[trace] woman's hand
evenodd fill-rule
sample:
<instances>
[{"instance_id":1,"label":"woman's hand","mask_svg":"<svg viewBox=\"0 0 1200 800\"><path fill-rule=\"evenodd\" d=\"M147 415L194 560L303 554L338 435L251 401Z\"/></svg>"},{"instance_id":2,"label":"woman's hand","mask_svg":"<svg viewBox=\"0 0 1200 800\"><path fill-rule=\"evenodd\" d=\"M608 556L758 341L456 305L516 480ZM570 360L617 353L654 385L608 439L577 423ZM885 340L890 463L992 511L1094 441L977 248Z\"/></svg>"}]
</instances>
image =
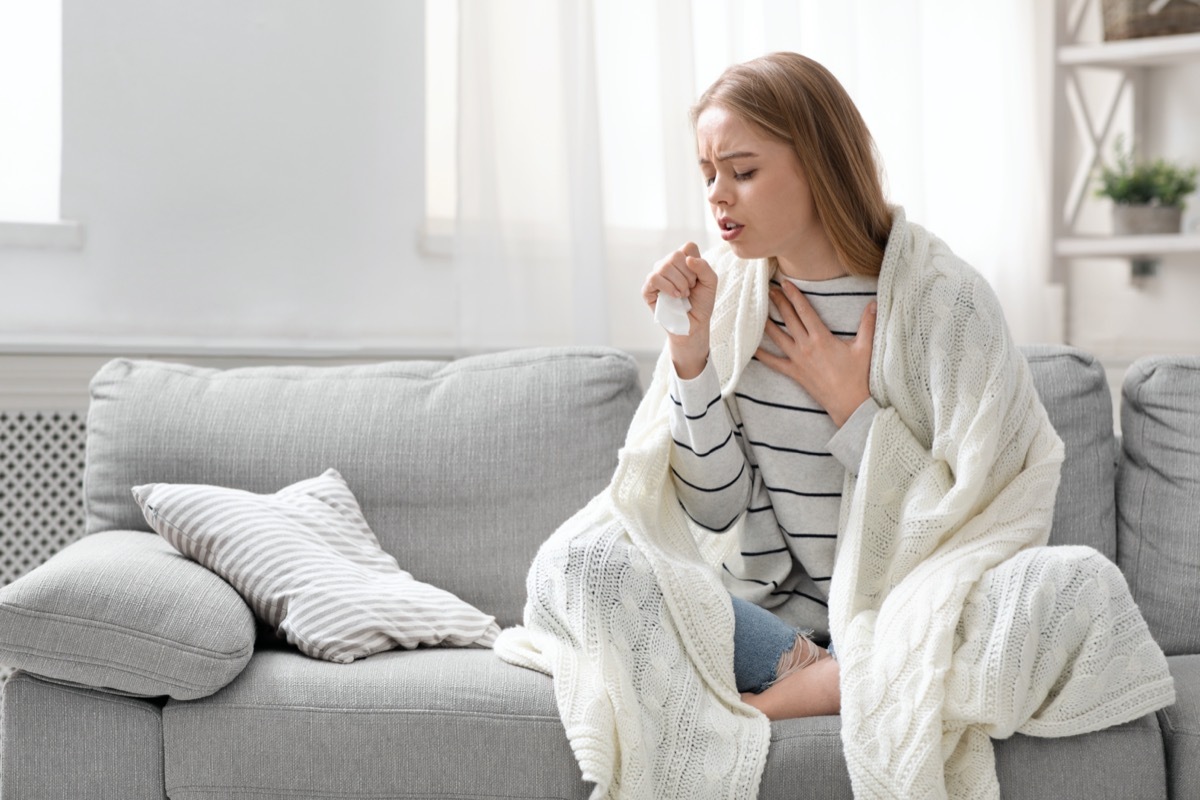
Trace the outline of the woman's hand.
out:
<instances>
[{"instance_id":1,"label":"woman's hand","mask_svg":"<svg viewBox=\"0 0 1200 800\"><path fill-rule=\"evenodd\" d=\"M669 254L655 264L642 289L643 298L651 310L655 309L660 293L689 300L691 307L689 311L689 332L684 335L668 334L668 340L677 374L684 379L693 378L700 374L706 364L709 350L709 327L716 296L717 276L708 263L702 258L697 244L688 241L682 248Z\"/></svg>"},{"instance_id":2,"label":"woman's hand","mask_svg":"<svg viewBox=\"0 0 1200 800\"><path fill-rule=\"evenodd\" d=\"M869 370L876 319L876 304L873 300L864 311L856 337L850 341L842 341L830 332L801 291L788 281L783 280L782 289L771 287L770 299L779 310L786 328L786 332L768 318L765 332L784 354L782 358L759 348L755 357L769 367L793 379L826 410L839 428L869 396Z\"/></svg>"}]
</instances>

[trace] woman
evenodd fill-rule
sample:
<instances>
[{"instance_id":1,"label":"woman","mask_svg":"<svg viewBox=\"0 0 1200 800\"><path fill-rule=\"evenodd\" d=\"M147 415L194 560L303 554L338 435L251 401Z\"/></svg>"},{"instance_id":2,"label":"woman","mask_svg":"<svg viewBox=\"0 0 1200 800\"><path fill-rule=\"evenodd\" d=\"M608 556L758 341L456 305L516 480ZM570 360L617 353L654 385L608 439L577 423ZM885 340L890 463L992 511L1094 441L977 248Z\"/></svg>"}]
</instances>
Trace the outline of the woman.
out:
<instances>
[{"instance_id":1,"label":"woman","mask_svg":"<svg viewBox=\"0 0 1200 800\"><path fill-rule=\"evenodd\" d=\"M720 533L742 518L738 550L723 565L735 612L735 666L742 697L773 719L838 712L837 665L796 629L828 638L827 606L844 472L856 471L876 407L868 388L877 278L893 217L882 192L869 131L835 78L816 62L796 54L781 53L731 68L700 98L692 113L709 204L723 239L738 259L770 258L775 276L771 291L772 312L754 363L747 366L729 405L709 403L721 393L716 373L708 360L710 319L718 285L715 273L692 243L660 260L646 282L642 294L653 311L661 293L690 301L690 331L668 337L673 366L672 469L676 490L688 514L701 526Z\"/></svg>"},{"instance_id":2,"label":"woman","mask_svg":"<svg viewBox=\"0 0 1200 800\"><path fill-rule=\"evenodd\" d=\"M612 483L543 544L530 570L524 627L504 631L494 648L505 660L553 674L558 706L585 779L597 782L597 796L753 797L772 735L767 719L841 712L842 743L856 797L1000 796L989 736L1066 735L1127 721L1174 701L1171 677L1115 566L1089 548L1046 548L1063 452L988 283L937 239L884 202L868 133L849 96L825 68L797 54L777 53L731 68L702 96L694 112L700 166L724 244L702 258L691 243L659 261L642 294L652 308L687 299L687 327L671 334L626 439ZM798 631L834 645L837 659Z\"/></svg>"}]
</instances>

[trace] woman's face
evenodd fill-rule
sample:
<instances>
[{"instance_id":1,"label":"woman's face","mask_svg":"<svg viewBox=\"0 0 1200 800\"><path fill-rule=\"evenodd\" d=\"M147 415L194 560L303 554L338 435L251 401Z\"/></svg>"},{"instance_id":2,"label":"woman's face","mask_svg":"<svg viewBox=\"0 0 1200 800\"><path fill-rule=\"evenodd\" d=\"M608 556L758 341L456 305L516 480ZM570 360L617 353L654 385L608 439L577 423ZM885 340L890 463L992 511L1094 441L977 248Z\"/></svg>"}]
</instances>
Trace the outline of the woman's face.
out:
<instances>
[{"instance_id":1,"label":"woman's face","mask_svg":"<svg viewBox=\"0 0 1200 800\"><path fill-rule=\"evenodd\" d=\"M815 254L814 245L823 253L829 247L823 227L817 217L809 185L793 148L722 107L713 105L703 110L697 120L697 142L700 166L706 180L708 202L722 236L739 258L776 257L785 273L792 274L798 267L802 274Z\"/></svg>"}]
</instances>

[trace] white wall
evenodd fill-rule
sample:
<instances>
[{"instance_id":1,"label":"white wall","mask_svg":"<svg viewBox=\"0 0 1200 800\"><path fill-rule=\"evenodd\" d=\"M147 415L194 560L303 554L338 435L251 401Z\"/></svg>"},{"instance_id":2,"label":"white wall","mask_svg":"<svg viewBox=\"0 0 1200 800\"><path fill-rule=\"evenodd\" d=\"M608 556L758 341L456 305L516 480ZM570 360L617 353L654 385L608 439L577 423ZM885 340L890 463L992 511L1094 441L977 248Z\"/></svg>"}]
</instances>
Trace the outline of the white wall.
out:
<instances>
[{"instance_id":1,"label":"white wall","mask_svg":"<svg viewBox=\"0 0 1200 800\"><path fill-rule=\"evenodd\" d=\"M416 238L423 215L423 2L419 0L274 0L159 3L148 0L64 0L63 217L84 223L86 242L81 251L0 249L0 341L123 342L310 342L438 352L454 346L448 263L421 257Z\"/></svg>"},{"instance_id":2,"label":"white wall","mask_svg":"<svg viewBox=\"0 0 1200 800\"><path fill-rule=\"evenodd\" d=\"M210 351L271 352L331 349L346 352L454 352L453 286L447 262L422 255L416 238L424 214L423 0L281 0L180 2L64 0L64 96L63 217L83 222L87 239L81 251L0 249L0 350L21 350L21 343L60 342L66 350L184 350L199 341ZM1165 260L1158 278L1135 286L1123 261L1093 262L1073 266L1070 312L1072 343L1118 359L1144 352L1200 351L1200 265L1191 255ZM1172 112L1153 121L1150 148L1200 162L1200 64L1156 72L1151 95L1169 98Z\"/></svg>"}]
</instances>

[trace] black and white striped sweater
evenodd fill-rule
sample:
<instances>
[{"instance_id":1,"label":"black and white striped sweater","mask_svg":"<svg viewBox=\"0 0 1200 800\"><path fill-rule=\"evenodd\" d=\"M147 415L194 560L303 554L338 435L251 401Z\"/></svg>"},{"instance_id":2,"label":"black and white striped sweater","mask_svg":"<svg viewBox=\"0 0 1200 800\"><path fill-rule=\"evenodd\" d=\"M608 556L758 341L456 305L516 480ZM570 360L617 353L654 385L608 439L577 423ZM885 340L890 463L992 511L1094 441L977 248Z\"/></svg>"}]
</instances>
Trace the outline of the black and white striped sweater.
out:
<instances>
[{"instance_id":1,"label":"black and white striped sweater","mask_svg":"<svg viewBox=\"0 0 1200 800\"><path fill-rule=\"evenodd\" d=\"M721 402L718 375L710 362L694 380L672 379L672 473L679 499L688 515L701 526L714 531L737 530L740 546L724 564L724 579L731 593L767 608L795 627L813 630L818 638L828 638L827 598L834 561L842 488L846 470L857 471L877 404L869 398L839 430L828 415L797 383L755 359L748 364L731 399ZM828 328L846 340L855 335L866 305L875 297L876 279L849 276L825 281L791 281L802 290ZM761 347L779 355L780 351L764 333ZM779 310L772 305L770 317L783 327Z\"/></svg>"}]
</instances>

